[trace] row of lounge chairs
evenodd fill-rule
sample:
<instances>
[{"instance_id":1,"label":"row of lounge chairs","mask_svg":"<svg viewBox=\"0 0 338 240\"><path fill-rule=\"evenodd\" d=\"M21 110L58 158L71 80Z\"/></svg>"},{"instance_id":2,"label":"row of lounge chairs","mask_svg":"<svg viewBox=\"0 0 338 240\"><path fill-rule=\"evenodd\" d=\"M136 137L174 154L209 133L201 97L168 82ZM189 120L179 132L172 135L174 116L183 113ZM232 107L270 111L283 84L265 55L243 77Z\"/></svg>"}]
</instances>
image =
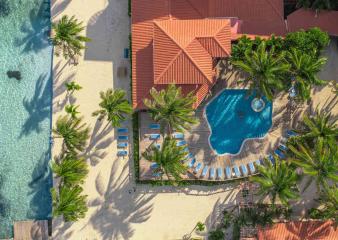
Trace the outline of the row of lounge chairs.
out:
<instances>
[{"instance_id":1,"label":"row of lounge chairs","mask_svg":"<svg viewBox=\"0 0 338 240\"><path fill-rule=\"evenodd\" d=\"M118 139L117 148L118 148L117 155L119 157L124 157L128 155L128 151L125 149L128 149L128 144L129 136L127 135L129 132L128 128L118 128L117 130L118 136L117 141Z\"/></svg>"}]
</instances>

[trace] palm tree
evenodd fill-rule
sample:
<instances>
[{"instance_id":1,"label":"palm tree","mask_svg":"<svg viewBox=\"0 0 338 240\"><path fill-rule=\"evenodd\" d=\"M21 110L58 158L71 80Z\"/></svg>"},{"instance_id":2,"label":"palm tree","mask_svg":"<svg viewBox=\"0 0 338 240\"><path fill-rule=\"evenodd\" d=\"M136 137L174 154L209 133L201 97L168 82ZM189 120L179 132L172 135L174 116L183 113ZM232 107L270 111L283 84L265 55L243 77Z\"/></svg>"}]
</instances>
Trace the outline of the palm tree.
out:
<instances>
[{"instance_id":1,"label":"palm tree","mask_svg":"<svg viewBox=\"0 0 338 240\"><path fill-rule=\"evenodd\" d=\"M168 136L170 136L174 129L178 131L183 131L183 129L190 129L191 125L195 124L199 121L195 118L194 113L193 105L196 99L193 92L191 92L185 96L183 96L182 91L180 87L178 88L174 85L169 85L167 89L165 89L158 91L154 88L150 89L150 94L153 100L145 99L144 103L154 121L159 122L161 126L161 132L163 133L166 128Z\"/></svg>"},{"instance_id":2,"label":"palm tree","mask_svg":"<svg viewBox=\"0 0 338 240\"><path fill-rule=\"evenodd\" d=\"M67 94L71 94L70 95L74 93L74 92L82 89L82 87L74 81L70 81L72 82L66 82L65 85L67 90Z\"/></svg>"},{"instance_id":3,"label":"palm tree","mask_svg":"<svg viewBox=\"0 0 338 240\"><path fill-rule=\"evenodd\" d=\"M80 158L76 156L76 154L67 153L61 160L56 162L57 161L52 162L52 169L56 176L60 178L61 180L60 185L74 186L75 185L83 183L88 173L88 166L84 158Z\"/></svg>"},{"instance_id":4,"label":"palm tree","mask_svg":"<svg viewBox=\"0 0 338 240\"><path fill-rule=\"evenodd\" d=\"M81 195L83 189L79 186L67 187L69 186L61 186L58 194L54 187L51 189L51 193L53 202L53 217L62 216L66 222L72 221L76 221L80 218L84 218L88 208L86 205L86 201L87 195Z\"/></svg>"},{"instance_id":5,"label":"palm tree","mask_svg":"<svg viewBox=\"0 0 338 240\"><path fill-rule=\"evenodd\" d=\"M323 10L327 9L328 10L332 10L336 9L337 11L338 4L336 0L298 0L297 3L296 7L299 8L303 7L304 8L311 8L314 10Z\"/></svg>"},{"instance_id":6,"label":"palm tree","mask_svg":"<svg viewBox=\"0 0 338 240\"><path fill-rule=\"evenodd\" d=\"M82 152L86 144L86 142L89 137L89 131L90 131L89 127L86 127L86 124L81 124L82 120L82 118L78 118L74 119L70 118L67 116L61 116L57 119L56 126L53 130L53 133L59 138L63 138L63 148L71 152L73 152L77 150Z\"/></svg>"},{"instance_id":7,"label":"palm tree","mask_svg":"<svg viewBox=\"0 0 338 240\"><path fill-rule=\"evenodd\" d=\"M120 123L126 119L126 115L128 115L132 113L132 108L127 99L126 98L126 92L120 89L112 90L113 89L109 89L105 92L100 92L101 101L99 105L101 109L96 111L91 115L96 116L98 116L98 120L103 120L107 116L108 124L110 124L114 127L120 126Z\"/></svg>"},{"instance_id":8,"label":"palm tree","mask_svg":"<svg viewBox=\"0 0 338 240\"><path fill-rule=\"evenodd\" d=\"M292 162L297 166L301 167L305 175L311 176L305 187L304 190L308 187L313 180L316 182L318 190L323 189L327 189L330 182L337 183L338 181L338 149L336 145L330 147L324 144L324 140L319 140L314 147L315 149L310 148L302 143L298 143L296 147L292 145L289 145L289 149L294 155L288 159Z\"/></svg>"},{"instance_id":9,"label":"palm tree","mask_svg":"<svg viewBox=\"0 0 338 240\"><path fill-rule=\"evenodd\" d=\"M71 58L69 59L75 60L77 56L81 55L81 50L85 49L84 44L90 41L90 38L80 35L80 34L84 29L82 22L78 22L78 20L73 16L69 18L67 15L64 15L58 23L52 23L52 29L53 33L51 37L51 40L54 46L58 47L58 49L62 50L63 55L65 59ZM59 55L58 51L56 51L56 54Z\"/></svg>"},{"instance_id":10,"label":"palm tree","mask_svg":"<svg viewBox=\"0 0 338 240\"><path fill-rule=\"evenodd\" d=\"M289 69L289 65L285 62L285 54L286 53L282 52L277 55L274 52L274 47L272 47L270 51L266 51L266 45L263 40L255 51L246 51L243 61L233 61L232 64L239 69L244 72L248 74L248 77L243 81L245 84L249 83L251 91L255 93L258 97L266 96L267 100L272 100L275 92L284 88L283 80L285 76Z\"/></svg>"},{"instance_id":11,"label":"palm tree","mask_svg":"<svg viewBox=\"0 0 338 240\"><path fill-rule=\"evenodd\" d=\"M66 105L65 107L65 111L70 115L72 119L76 119L78 114L81 113L76 110L78 109L79 105L76 106L72 104L69 105Z\"/></svg>"},{"instance_id":12,"label":"palm tree","mask_svg":"<svg viewBox=\"0 0 338 240\"><path fill-rule=\"evenodd\" d=\"M184 152L184 147L175 145L178 143L173 139L169 138L165 138L161 148L161 150L154 146L152 146L145 151L142 155L146 160L157 163L158 165L157 172L161 173L161 178L163 173L166 175L169 180L170 180L172 176L175 180L182 180L181 175L186 173L187 167L182 162L186 156L186 152Z\"/></svg>"},{"instance_id":13,"label":"palm tree","mask_svg":"<svg viewBox=\"0 0 338 240\"><path fill-rule=\"evenodd\" d=\"M307 54L293 48L288 54L288 61L291 65L290 72L295 82L294 84L297 95L301 100L308 100L310 97L311 86L317 86L321 85L325 83L325 81L321 80L317 77L317 73L321 70L322 66L326 63L327 59L325 58L319 58L317 59Z\"/></svg>"},{"instance_id":14,"label":"palm tree","mask_svg":"<svg viewBox=\"0 0 338 240\"><path fill-rule=\"evenodd\" d=\"M301 125L302 125L301 129L296 131L299 132L299 136L296 137L296 140L303 141L311 147L313 147L317 142L322 141L326 144L335 145L337 141L338 137L338 128L336 124L337 120L333 118L329 112L321 111L317 109L313 115L305 114L302 121Z\"/></svg>"},{"instance_id":15,"label":"palm tree","mask_svg":"<svg viewBox=\"0 0 338 240\"><path fill-rule=\"evenodd\" d=\"M267 196L272 196L272 206L275 207L275 203L277 198L281 201L282 204L288 206L289 201L293 199L297 199L299 196L298 192L297 183L298 177L296 173L290 166L286 161L280 161L278 157L274 156L275 160L275 164L273 166L269 161L265 160L267 166L258 166L258 168L260 175L255 176L251 177L251 181L259 184L260 186L258 193L258 195L262 195L262 199Z\"/></svg>"},{"instance_id":16,"label":"palm tree","mask_svg":"<svg viewBox=\"0 0 338 240\"><path fill-rule=\"evenodd\" d=\"M325 220L334 219L334 220L337 225L338 221L338 190L336 187L332 187L334 188L331 188L321 192L320 195L319 199L318 199L320 204L319 208L313 208L309 210L309 214L311 218L316 219Z\"/></svg>"}]
</instances>

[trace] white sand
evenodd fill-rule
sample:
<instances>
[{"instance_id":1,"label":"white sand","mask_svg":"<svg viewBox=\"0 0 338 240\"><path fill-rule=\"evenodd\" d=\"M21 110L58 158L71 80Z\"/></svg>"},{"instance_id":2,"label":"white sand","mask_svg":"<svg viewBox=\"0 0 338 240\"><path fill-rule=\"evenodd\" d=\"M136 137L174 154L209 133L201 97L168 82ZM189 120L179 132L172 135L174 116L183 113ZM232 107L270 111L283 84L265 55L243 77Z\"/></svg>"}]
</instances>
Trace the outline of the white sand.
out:
<instances>
[{"instance_id":1,"label":"white sand","mask_svg":"<svg viewBox=\"0 0 338 240\"><path fill-rule=\"evenodd\" d=\"M93 39L77 66L65 65L66 61L61 58L54 58L54 79L53 124L60 114L64 114L63 108L66 93L63 84L67 81L75 80L84 88L75 94L75 103L80 105L79 111L84 115L84 121L89 124L94 132L90 144L91 153L89 153L88 161L90 165L90 171L84 189L89 201L89 210L85 218L73 224L64 224L59 218L53 221L53 239L77 240L90 239L146 239L150 240L179 239L184 235L190 232L198 221L206 222L209 226L211 221L210 215L217 204L223 203L230 192L217 187L193 187L186 189L187 193L176 193L181 190L163 187L136 186L136 193L133 192L134 183L130 178L132 171L129 166L133 158L116 159L116 141L114 137L114 129L100 135L106 123L96 124L96 119L90 114L97 109L99 101L99 92L110 87L126 89L129 93L129 78L123 79L117 79L116 72L117 66L127 64L123 58L123 49L129 45L129 18L127 14L127 0L97 0L93 1L77 0L53 0L52 5L52 13L55 21L64 14L74 15L87 26L86 35ZM56 141L53 151L54 156L60 152L60 142ZM130 121L127 125L131 128ZM133 190L130 195L128 190Z\"/></svg>"}]
</instances>

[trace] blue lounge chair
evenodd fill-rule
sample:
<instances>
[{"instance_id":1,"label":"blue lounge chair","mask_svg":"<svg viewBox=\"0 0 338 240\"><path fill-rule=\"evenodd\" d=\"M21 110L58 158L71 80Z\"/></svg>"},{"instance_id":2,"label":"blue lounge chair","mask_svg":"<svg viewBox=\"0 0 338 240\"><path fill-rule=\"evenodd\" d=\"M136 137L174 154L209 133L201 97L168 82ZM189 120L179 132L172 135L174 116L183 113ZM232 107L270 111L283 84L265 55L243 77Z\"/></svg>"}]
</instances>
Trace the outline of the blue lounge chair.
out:
<instances>
[{"instance_id":1,"label":"blue lounge chair","mask_svg":"<svg viewBox=\"0 0 338 240\"><path fill-rule=\"evenodd\" d=\"M208 171L209 167L207 166L205 166L202 171L201 176L202 178L205 177Z\"/></svg>"},{"instance_id":2,"label":"blue lounge chair","mask_svg":"<svg viewBox=\"0 0 338 240\"><path fill-rule=\"evenodd\" d=\"M128 145L128 143L126 142L121 142L117 144L117 148L126 148Z\"/></svg>"},{"instance_id":3,"label":"blue lounge chair","mask_svg":"<svg viewBox=\"0 0 338 240\"><path fill-rule=\"evenodd\" d=\"M150 166L151 169L157 169L159 166L159 164L157 163L152 163Z\"/></svg>"},{"instance_id":4,"label":"blue lounge chair","mask_svg":"<svg viewBox=\"0 0 338 240\"><path fill-rule=\"evenodd\" d=\"M183 152L187 152L188 154L189 150L188 147L185 147L183 150Z\"/></svg>"},{"instance_id":5,"label":"blue lounge chair","mask_svg":"<svg viewBox=\"0 0 338 240\"><path fill-rule=\"evenodd\" d=\"M129 48L124 48L124 58L127 59L129 58Z\"/></svg>"},{"instance_id":6,"label":"blue lounge chair","mask_svg":"<svg viewBox=\"0 0 338 240\"><path fill-rule=\"evenodd\" d=\"M182 141L180 141L176 143L176 146L183 146L187 144L188 143L184 140Z\"/></svg>"},{"instance_id":7,"label":"blue lounge chair","mask_svg":"<svg viewBox=\"0 0 338 240\"><path fill-rule=\"evenodd\" d=\"M227 179L230 179L232 177L231 172L231 171L230 167L226 167L225 171L226 169L226 175Z\"/></svg>"},{"instance_id":8,"label":"blue lounge chair","mask_svg":"<svg viewBox=\"0 0 338 240\"><path fill-rule=\"evenodd\" d=\"M194 165L196 161L196 160L197 159L193 158L188 165L188 168L192 168Z\"/></svg>"},{"instance_id":9,"label":"blue lounge chair","mask_svg":"<svg viewBox=\"0 0 338 240\"><path fill-rule=\"evenodd\" d=\"M277 149L273 152L278 156L280 157L278 158L285 159L286 157L286 156L281 150Z\"/></svg>"},{"instance_id":10,"label":"blue lounge chair","mask_svg":"<svg viewBox=\"0 0 338 240\"><path fill-rule=\"evenodd\" d=\"M160 134L150 134L149 139L152 140L158 140L160 138Z\"/></svg>"},{"instance_id":11,"label":"blue lounge chair","mask_svg":"<svg viewBox=\"0 0 338 240\"><path fill-rule=\"evenodd\" d=\"M246 166L247 165L243 165L243 164L240 166L243 176L247 176L248 174L248 170Z\"/></svg>"},{"instance_id":12,"label":"blue lounge chair","mask_svg":"<svg viewBox=\"0 0 338 240\"><path fill-rule=\"evenodd\" d=\"M283 151L287 151L288 149L284 144L280 144L278 148Z\"/></svg>"},{"instance_id":13,"label":"blue lounge chair","mask_svg":"<svg viewBox=\"0 0 338 240\"><path fill-rule=\"evenodd\" d=\"M248 166L251 174L254 174L256 171L256 169L253 162L249 162L251 163L248 163Z\"/></svg>"},{"instance_id":14,"label":"blue lounge chair","mask_svg":"<svg viewBox=\"0 0 338 240\"><path fill-rule=\"evenodd\" d=\"M119 151L117 152L117 156L127 156L128 152L124 150Z\"/></svg>"},{"instance_id":15,"label":"blue lounge chair","mask_svg":"<svg viewBox=\"0 0 338 240\"><path fill-rule=\"evenodd\" d=\"M275 160L273 156L273 155L270 154L268 157L269 160L272 164L273 166L275 164Z\"/></svg>"},{"instance_id":16,"label":"blue lounge chair","mask_svg":"<svg viewBox=\"0 0 338 240\"><path fill-rule=\"evenodd\" d=\"M155 130L159 130L160 128L160 124L150 124L149 127L150 129Z\"/></svg>"},{"instance_id":17,"label":"blue lounge chair","mask_svg":"<svg viewBox=\"0 0 338 240\"><path fill-rule=\"evenodd\" d=\"M259 159L255 161L255 164L258 166L262 165L261 164L261 160Z\"/></svg>"},{"instance_id":18,"label":"blue lounge chair","mask_svg":"<svg viewBox=\"0 0 338 240\"><path fill-rule=\"evenodd\" d=\"M183 139L184 138L184 134L182 133L174 133L173 136L174 139Z\"/></svg>"},{"instance_id":19,"label":"blue lounge chair","mask_svg":"<svg viewBox=\"0 0 338 240\"><path fill-rule=\"evenodd\" d=\"M222 171L223 173L222 168L217 168L217 177L220 179L222 179Z\"/></svg>"},{"instance_id":20,"label":"blue lounge chair","mask_svg":"<svg viewBox=\"0 0 338 240\"><path fill-rule=\"evenodd\" d=\"M162 173L160 172L155 172L151 175L154 177L161 177Z\"/></svg>"},{"instance_id":21,"label":"blue lounge chair","mask_svg":"<svg viewBox=\"0 0 338 240\"><path fill-rule=\"evenodd\" d=\"M128 128L118 128L118 130L117 130L119 134L128 133Z\"/></svg>"},{"instance_id":22,"label":"blue lounge chair","mask_svg":"<svg viewBox=\"0 0 338 240\"><path fill-rule=\"evenodd\" d=\"M160 149L161 145L159 144L154 144L154 146L158 149Z\"/></svg>"},{"instance_id":23,"label":"blue lounge chair","mask_svg":"<svg viewBox=\"0 0 338 240\"><path fill-rule=\"evenodd\" d=\"M235 175L237 178L241 176L238 166L234 166L233 168Z\"/></svg>"},{"instance_id":24,"label":"blue lounge chair","mask_svg":"<svg viewBox=\"0 0 338 240\"><path fill-rule=\"evenodd\" d=\"M198 163L194 170L194 172L195 174L199 172L200 171L202 167L202 163Z\"/></svg>"},{"instance_id":25,"label":"blue lounge chair","mask_svg":"<svg viewBox=\"0 0 338 240\"><path fill-rule=\"evenodd\" d=\"M214 179L215 177L215 168L210 168L210 172L209 177L210 179Z\"/></svg>"},{"instance_id":26,"label":"blue lounge chair","mask_svg":"<svg viewBox=\"0 0 338 240\"><path fill-rule=\"evenodd\" d=\"M291 130L287 130L286 135L287 133L287 137L293 137L299 135L297 133Z\"/></svg>"},{"instance_id":27,"label":"blue lounge chair","mask_svg":"<svg viewBox=\"0 0 338 240\"><path fill-rule=\"evenodd\" d=\"M190 159L193 158L193 154L192 153L188 153L190 154L187 154L186 159Z\"/></svg>"},{"instance_id":28,"label":"blue lounge chair","mask_svg":"<svg viewBox=\"0 0 338 240\"><path fill-rule=\"evenodd\" d=\"M118 138L119 141L128 141L129 137L128 139L128 136L123 135L119 135Z\"/></svg>"}]
</instances>

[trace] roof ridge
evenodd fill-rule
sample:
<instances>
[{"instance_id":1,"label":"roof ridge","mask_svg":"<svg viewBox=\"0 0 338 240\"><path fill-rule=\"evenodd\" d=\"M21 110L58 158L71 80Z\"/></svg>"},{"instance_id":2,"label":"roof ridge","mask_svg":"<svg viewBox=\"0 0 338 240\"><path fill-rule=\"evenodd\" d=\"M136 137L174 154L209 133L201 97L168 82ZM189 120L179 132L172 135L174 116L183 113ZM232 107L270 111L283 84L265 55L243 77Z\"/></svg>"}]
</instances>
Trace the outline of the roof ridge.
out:
<instances>
[{"instance_id":1,"label":"roof ridge","mask_svg":"<svg viewBox=\"0 0 338 240\"><path fill-rule=\"evenodd\" d=\"M192 4L190 0L186 0L188 3L200 16L201 17L203 18L204 17L202 13Z\"/></svg>"},{"instance_id":2,"label":"roof ridge","mask_svg":"<svg viewBox=\"0 0 338 240\"><path fill-rule=\"evenodd\" d=\"M272 4L271 0L265 0L267 3L268 1L268 3L273 9L282 20L284 21L284 16L281 16L276 8L274 4Z\"/></svg>"},{"instance_id":3,"label":"roof ridge","mask_svg":"<svg viewBox=\"0 0 338 240\"><path fill-rule=\"evenodd\" d=\"M159 77L154 80L155 84L156 82L156 80L163 76L164 73L168 70L171 65L178 57L181 53L182 52L184 52L193 64L199 70L206 79L208 79L208 82L210 82L208 78L205 73L200 69L198 65L193 59L189 53L188 55L188 53L182 45L181 45L169 34L158 24L161 21L154 21L154 22L161 30L162 31L178 46L181 48L181 52L180 50L179 52L168 65L162 72L159 76ZM186 46L188 46L194 41L192 41ZM205 48L201 45L203 49ZM192 39L195 40L196 40L196 38ZM210 55L209 52L208 54ZM172 19L171 21L173 21Z\"/></svg>"}]
</instances>

